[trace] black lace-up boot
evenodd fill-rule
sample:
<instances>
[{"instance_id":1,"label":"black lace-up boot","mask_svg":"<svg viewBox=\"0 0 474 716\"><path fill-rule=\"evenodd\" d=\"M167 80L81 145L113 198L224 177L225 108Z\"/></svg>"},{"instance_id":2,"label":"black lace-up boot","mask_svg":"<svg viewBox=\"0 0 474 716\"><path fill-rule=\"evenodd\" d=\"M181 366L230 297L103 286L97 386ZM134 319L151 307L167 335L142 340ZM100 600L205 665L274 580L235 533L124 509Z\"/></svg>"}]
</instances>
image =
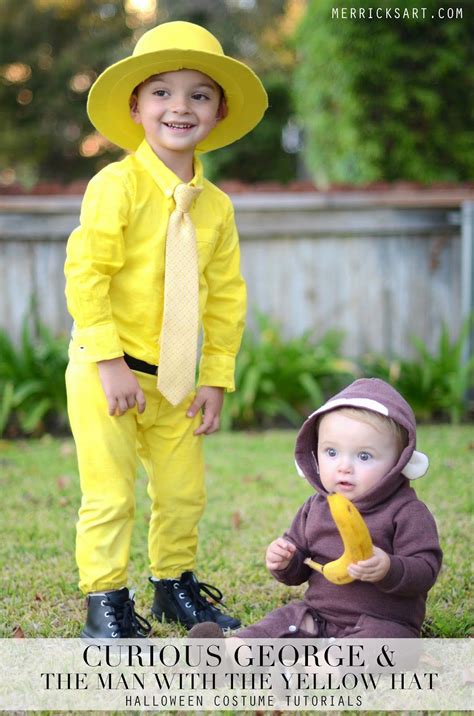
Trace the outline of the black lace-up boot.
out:
<instances>
[{"instance_id":1,"label":"black lace-up boot","mask_svg":"<svg viewBox=\"0 0 474 716\"><path fill-rule=\"evenodd\" d=\"M129 638L146 638L152 629L148 621L135 613L133 594L127 588L99 593L89 594L87 598L88 611L86 624L81 634L82 638L102 639Z\"/></svg>"},{"instance_id":2,"label":"black lace-up boot","mask_svg":"<svg viewBox=\"0 0 474 716\"><path fill-rule=\"evenodd\" d=\"M166 579L156 580L150 577L150 582L154 585L155 591L152 613L158 620L177 622L189 629L198 623L209 621L216 623L224 630L230 630L237 629L240 625L240 621L230 616L224 614L206 598L206 594L216 603L223 605L222 599L223 595L219 589L203 582L199 582L191 570L183 573L179 579Z\"/></svg>"}]
</instances>

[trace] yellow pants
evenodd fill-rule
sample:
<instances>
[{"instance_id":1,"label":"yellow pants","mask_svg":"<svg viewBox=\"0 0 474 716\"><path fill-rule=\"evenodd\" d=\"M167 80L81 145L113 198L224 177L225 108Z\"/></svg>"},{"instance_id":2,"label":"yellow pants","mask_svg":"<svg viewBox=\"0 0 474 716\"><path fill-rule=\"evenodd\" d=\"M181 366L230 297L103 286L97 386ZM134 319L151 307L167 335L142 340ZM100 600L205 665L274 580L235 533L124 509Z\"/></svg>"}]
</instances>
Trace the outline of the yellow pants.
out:
<instances>
[{"instance_id":1,"label":"yellow pants","mask_svg":"<svg viewBox=\"0 0 474 716\"><path fill-rule=\"evenodd\" d=\"M122 588L127 585L127 571L135 509L135 481L138 455L145 468L148 478L148 492L151 502L148 548L151 574L158 578L171 578L194 568L197 545L197 527L205 506L205 493L202 437L192 435L201 422L199 413L192 419L184 414L194 398L193 393L177 407L171 406L156 389L156 377L135 372L148 403L140 416L135 407L119 417L109 417L107 402L101 386L96 364L70 362L66 374L69 418L77 449L82 498L77 527L76 558L80 575L79 586L84 593Z\"/></svg>"}]
</instances>

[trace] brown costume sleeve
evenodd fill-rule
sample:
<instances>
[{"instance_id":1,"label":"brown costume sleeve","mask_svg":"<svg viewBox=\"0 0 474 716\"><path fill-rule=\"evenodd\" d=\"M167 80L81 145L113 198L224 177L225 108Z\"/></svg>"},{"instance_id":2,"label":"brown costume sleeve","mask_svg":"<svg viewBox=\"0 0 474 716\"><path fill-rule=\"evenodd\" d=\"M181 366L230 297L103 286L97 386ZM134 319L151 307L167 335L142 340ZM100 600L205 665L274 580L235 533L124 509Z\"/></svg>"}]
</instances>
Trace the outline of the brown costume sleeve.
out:
<instances>
[{"instance_id":1,"label":"brown costume sleeve","mask_svg":"<svg viewBox=\"0 0 474 716\"><path fill-rule=\"evenodd\" d=\"M404 504L394 517L395 531L393 539L393 554L389 555L391 563L389 571L384 579L376 583L377 588L384 592L409 597L427 592L434 584L441 566L442 558L435 521L428 509L421 501L415 500Z\"/></svg>"},{"instance_id":2,"label":"brown costume sleeve","mask_svg":"<svg viewBox=\"0 0 474 716\"><path fill-rule=\"evenodd\" d=\"M299 509L294 519L290 528L283 534L284 538L293 543L297 549L288 566L282 570L270 570L272 575L279 581L290 586L299 585L307 581L312 571L308 566L304 564L304 559L310 556L310 552L308 548L305 531L308 514L313 496L308 499Z\"/></svg>"}]
</instances>

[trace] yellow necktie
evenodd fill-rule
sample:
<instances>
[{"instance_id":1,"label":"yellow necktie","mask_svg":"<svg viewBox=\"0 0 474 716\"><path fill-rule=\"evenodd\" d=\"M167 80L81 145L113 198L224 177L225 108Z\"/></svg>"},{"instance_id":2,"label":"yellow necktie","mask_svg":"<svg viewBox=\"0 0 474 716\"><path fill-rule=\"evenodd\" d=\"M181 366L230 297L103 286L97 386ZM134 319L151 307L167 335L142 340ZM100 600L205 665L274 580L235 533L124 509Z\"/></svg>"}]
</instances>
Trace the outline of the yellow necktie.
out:
<instances>
[{"instance_id":1,"label":"yellow necktie","mask_svg":"<svg viewBox=\"0 0 474 716\"><path fill-rule=\"evenodd\" d=\"M176 206L170 217L167 231L164 292L164 304L160 354L158 372L158 389L173 406L179 404L195 386L195 376L197 352L199 317L199 290L198 261L195 230L189 212L192 203L202 189L180 183L173 192Z\"/></svg>"}]
</instances>

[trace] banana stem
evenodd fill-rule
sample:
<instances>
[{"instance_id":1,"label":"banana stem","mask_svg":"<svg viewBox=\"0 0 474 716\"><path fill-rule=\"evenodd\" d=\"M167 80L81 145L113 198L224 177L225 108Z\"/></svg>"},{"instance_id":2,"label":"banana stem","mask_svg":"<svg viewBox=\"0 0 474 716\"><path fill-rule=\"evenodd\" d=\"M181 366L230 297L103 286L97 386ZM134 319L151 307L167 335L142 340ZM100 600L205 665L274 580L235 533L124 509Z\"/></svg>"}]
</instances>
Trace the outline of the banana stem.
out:
<instances>
[{"instance_id":1,"label":"banana stem","mask_svg":"<svg viewBox=\"0 0 474 716\"><path fill-rule=\"evenodd\" d=\"M304 563L306 564L316 571L323 573L323 566L309 558L305 558Z\"/></svg>"}]
</instances>

